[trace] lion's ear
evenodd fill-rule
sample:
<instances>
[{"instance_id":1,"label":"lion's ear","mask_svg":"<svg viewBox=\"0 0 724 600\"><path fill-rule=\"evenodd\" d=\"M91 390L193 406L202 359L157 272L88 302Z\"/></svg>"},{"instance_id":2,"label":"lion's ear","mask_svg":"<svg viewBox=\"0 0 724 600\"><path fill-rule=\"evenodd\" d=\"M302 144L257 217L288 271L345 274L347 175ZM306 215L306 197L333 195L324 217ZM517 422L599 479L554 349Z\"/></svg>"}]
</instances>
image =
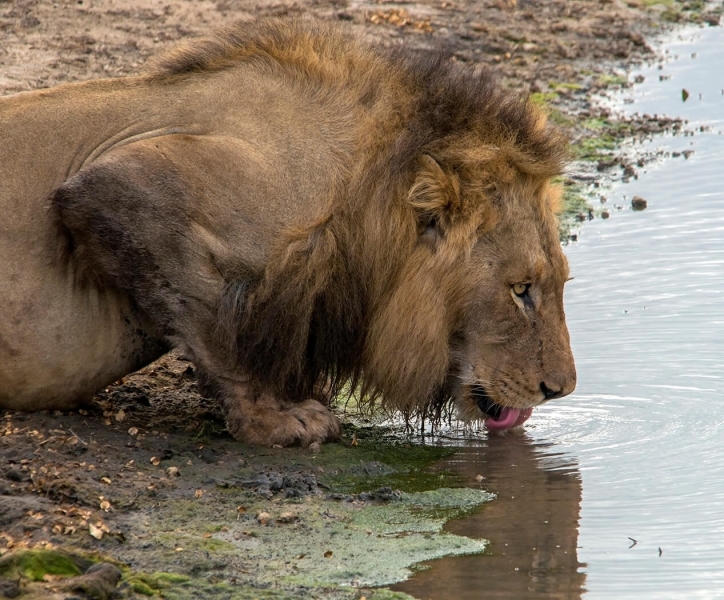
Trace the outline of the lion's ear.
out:
<instances>
[{"instance_id":1,"label":"lion's ear","mask_svg":"<svg viewBox=\"0 0 724 600\"><path fill-rule=\"evenodd\" d=\"M408 193L408 200L416 212L419 233L429 236L433 234L440 235L449 224L455 210L460 206L460 182L458 176L445 171L435 158L427 154L419 156L419 168L414 182Z\"/></svg>"}]
</instances>

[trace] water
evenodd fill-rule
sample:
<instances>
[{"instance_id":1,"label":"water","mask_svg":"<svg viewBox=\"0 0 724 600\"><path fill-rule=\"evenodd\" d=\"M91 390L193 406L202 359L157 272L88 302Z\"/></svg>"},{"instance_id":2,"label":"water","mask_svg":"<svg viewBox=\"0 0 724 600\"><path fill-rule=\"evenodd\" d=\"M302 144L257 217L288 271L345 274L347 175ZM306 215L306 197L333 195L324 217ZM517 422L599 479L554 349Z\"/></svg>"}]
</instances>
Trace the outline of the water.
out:
<instances>
[{"instance_id":1,"label":"water","mask_svg":"<svg viewBox=\"0 0 724 600\"><path fill-rule=\"evenodd\" d=\"M474 485L478 473L486 477L479 485L499 495L482 513L448 525L454 532L492 540L489 555L434 561L398 588L419 598L572 599L724 599L724 134L724 29L715 27L688 31L666 39L667 60L639 71L646 80L614 101L626 111L688 118L690 135L655 138L637 150L662 149L669 157L642 170L637 180L615 186L608 194L611 219L591 221L581 232L578 243L566 248L574 278L566 288L566 308L580 380L575 394L536 411L522 434L493 439L467 448L438 468L459 471ZM633 194L648 199L648 209L637 213L628 208Z\"/></svg>"}]
</instances>

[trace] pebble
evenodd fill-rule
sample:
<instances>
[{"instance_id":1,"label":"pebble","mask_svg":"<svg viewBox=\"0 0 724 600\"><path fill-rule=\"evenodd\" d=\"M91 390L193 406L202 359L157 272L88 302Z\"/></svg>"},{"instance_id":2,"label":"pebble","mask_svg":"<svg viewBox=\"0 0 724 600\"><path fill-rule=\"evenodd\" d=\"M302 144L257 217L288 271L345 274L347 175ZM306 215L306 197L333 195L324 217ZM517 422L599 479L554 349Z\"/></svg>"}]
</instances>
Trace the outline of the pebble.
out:
<instances>
[{"instance_id":1,"label":"pebble","mask_svg":"<svg viewBox=\"0 0 724 600\"><path fill-rule=\"evenodd\" d=\"M636 211L640 211L647 208L647 200L639 196L634 196L631 203L632 209Z\"/></svg>"}]
</instances>

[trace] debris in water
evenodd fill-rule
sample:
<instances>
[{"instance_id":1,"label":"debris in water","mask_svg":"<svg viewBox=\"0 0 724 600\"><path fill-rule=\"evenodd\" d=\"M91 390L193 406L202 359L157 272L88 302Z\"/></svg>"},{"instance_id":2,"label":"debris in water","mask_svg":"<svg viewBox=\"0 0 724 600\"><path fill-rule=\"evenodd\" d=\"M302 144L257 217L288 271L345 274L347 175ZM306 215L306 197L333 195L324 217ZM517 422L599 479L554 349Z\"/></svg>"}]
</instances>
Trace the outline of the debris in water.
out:
<instances>
[{"instance_id":1,"label":"debris in water","mask_svg":"<svg viewBox=\"0 0 724 600\"><path fill-rule=\"evenodd\" d=\"M640 211L647 208L647 200L639 196L634 196L631 203L632 209L636 211Z\"/></svg>"}]
</instances>

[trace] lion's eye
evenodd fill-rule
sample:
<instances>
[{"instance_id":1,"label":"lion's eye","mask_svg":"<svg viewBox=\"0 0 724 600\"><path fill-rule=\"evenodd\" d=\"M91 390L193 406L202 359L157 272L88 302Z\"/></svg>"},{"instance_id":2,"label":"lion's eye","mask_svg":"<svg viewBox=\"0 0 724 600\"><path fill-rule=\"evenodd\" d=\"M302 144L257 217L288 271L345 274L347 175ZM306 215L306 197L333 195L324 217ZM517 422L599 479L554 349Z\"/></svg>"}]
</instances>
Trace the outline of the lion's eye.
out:
<instances>
[{"instance_id":1,"label":"lion's eye","mask_svg":"<svg viewBox=\"0 0 724 600\"><path fill-rule=\"evenodd\" d=\"M435 232L437 228L437 221L434 217L430 217L430 218L425 225L424 233L429 234L435 233Z\"/></svg>"},{"instance_id":2,"label":"lion's eye","mask_svg":"<svg viewBox=\"0 0 724 600\"><path fill-rule=\"evenodd\" d=\"M418 230L420 237L420 241L432 247L434 247L438 238L437 218L431 217L425 222L423 222L418 225Z\"/></svg>"},{"instance_id":3,"label":"lion's eye","mask_svg":"<svg viewBox=\"0 0 724 600\"><path fill-rule=\"evenodd\" d=\"M527 296L530 288L530 284L524 283L517 283L512 286L512 289L515 295L521 298L523 298Z\"/></svg>"}]
</instances>

